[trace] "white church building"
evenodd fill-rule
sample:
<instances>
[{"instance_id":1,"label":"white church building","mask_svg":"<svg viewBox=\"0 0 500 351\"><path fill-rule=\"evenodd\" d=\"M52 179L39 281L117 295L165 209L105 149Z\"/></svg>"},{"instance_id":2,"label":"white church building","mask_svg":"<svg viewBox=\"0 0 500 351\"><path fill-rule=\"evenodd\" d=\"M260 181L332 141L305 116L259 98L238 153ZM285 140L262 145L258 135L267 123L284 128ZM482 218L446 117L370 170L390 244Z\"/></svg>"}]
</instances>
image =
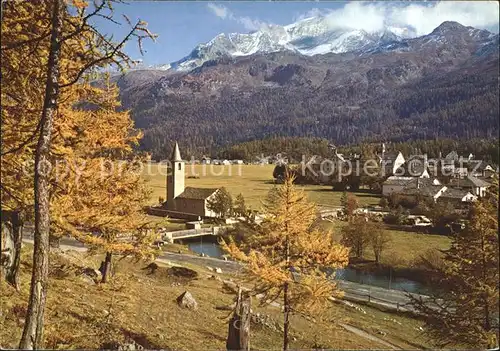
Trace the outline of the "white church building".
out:
<instances>
[{"instance_id":1,"label":"white church building","mask_svg":"<svg viewBox=\"0 0 500 351\"><path fill-rule=\"evenodd\" d=\"M181 157L178 144L176 141L170 161L170 168L167 177L166 209L170 212L173 218L176 212L183 216L188 215L198 216L202 218L211 217L216 217L215 213L207 208L208 200L214 197L219 189L214 188L185 187L185 162Z\"/></svg>"}]
</instances>

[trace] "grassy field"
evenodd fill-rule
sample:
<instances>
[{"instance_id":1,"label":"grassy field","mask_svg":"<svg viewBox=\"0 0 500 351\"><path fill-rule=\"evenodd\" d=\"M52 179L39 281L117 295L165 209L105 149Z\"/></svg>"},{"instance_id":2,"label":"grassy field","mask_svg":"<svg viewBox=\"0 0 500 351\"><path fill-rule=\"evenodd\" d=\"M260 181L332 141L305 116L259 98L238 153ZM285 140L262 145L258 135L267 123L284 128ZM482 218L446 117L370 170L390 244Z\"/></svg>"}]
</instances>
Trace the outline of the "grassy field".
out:
<instances>
[{"instance_id":1,"label":"grassy field","mask_svg":"<svg viewBox=\"0 0 500 351\"><path fill-rule=\"evenodd\" d=\"M225 187L235 197L240 193L244 196L248 205L255 209L259 209L262 201L265 197L270 189L274 186L272 174L274 165L233 165L229 166L215 165L186 165L186 176L185 185L197 187ZM144 169L143 176L147 180L152 191L151 201L155 205L160 197L166 198L166 166L161 167L157 164L151 163L148 167ZM339 206L342 193L332 191L331 186L311 185L300 186L308 195L310 199L319 205L330 206ZM374 205L378 204L380 196L373 194L359 192L354 194L357 194L360 205ZM200 178L188 178L196 175Z\"/></svg>"},{"instance_id":2,"label":"grassy field","mask_svg":"<svg viewBox=\"0 0 500 351\"><path fill-rule=\"evenodd\" d=\"M97 267L102 257L89 257L77 252L51 252L49 289L46 312L45 347L52 349L97 349L112 341L122 342L129 337L148 349L169 349L182 350L209 349L225 349L228 311L222 311L215 308L232 303L232 296L222 292L222 283L218 280L210 278L211 273L204 267L188 266L198 272L198 278L190 281L169 276L165 267L160 267L154 275L143 269L147 264L126 259L115 262L116 273L112 282L107 284L96 284L82 279L78 272L83 267ZM312 322L298 315L292 316L291 349L329 348L334 349L379 349L387 347L374 340L359 336L345 330L339 323L351 324L402 349L419 349L431 347L425 340L418 328L423 324L418 320L395 314L387 313L363 305L366 315L343 305L332 303ZM2 312L0 316L0 348L16 348L20 337L27 305L31 264L29 253L33 248L26 244L21 266L21 291L17 292L2 280L0 284ZM260 325L251 324L251 349L280 349L282 340L282 333ZM186 290L190 291L199 304L198 310L194 311L182 309L176 305L175 298ZM282 324L282 315L277 307L258 307L254 300L253 310L267 315ZM237 276L222 274L221 278L238 280Z\"/></svg>"},{"instance_id":3,"label":"grassy field","mask_svg":"<svg viewBox=\"0 0 500 351\"><path fill-rule=\"evenodd\" d=\"M451 242L451 238L446 236L393 230L391 229L386 229L392 237L387 249L382 252L381 263L397 268L406 268L411 267L420 256L429 249L449 249ZM335 240L340 240L341 236L341 228L348 223L341 221L328 222L324 221L322 225L333 232ZM366 247L364 255L367 260L374 260L374 256L370 247Z\"/></svg>"}]
</instances>

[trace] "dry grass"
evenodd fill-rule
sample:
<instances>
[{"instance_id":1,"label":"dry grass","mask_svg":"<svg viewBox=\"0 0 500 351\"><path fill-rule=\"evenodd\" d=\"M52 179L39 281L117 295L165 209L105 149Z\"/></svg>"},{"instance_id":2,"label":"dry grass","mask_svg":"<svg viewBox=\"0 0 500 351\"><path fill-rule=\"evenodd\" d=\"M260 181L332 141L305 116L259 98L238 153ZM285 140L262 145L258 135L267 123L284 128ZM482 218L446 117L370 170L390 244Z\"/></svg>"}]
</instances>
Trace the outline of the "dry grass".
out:
<instances>
[{"instance_id":1,"label":"dry grass","mask_svg":"<svg viewBox=\"0 0 500 351\"><path fill-rule=\"evenodd\" d=\"M269 190L274 186L272 174L274 167L273 165L234 165L230 166L214 165L186 165L186 178L185 182L186 186L205 187L226 187L235 198L239 193L243 194L248 205L255 209L259 209L261 205L261 201L265 198ZM145 179L147 179L152 190L151 203L156 205L159 197L166 198L166 168L154 163L150 163L144 170L143 174ZM342 193L332 191L331 186L311 185L302 186L310 199L320 205L331 206L339 206ZM361 205L374 205L378 204L380 198L377 194L372 194L360 192L356 194ZM200 178L188 178L194 174L198 175Z\"/></svg>"},{"instance_id":2,"label":"dry grass","mask_svg":"<svg viewBox=\"0 0 500 351\"><path fill-rule=\"evenodd\" d=\"M230 303L233 297L222 293L221 282L208 277L208 272L201 267L194 267L199 273L198 279L180 282L164 275L148 275L148 271L142 269L146 264L123 260L116 263L116 274L112 283L98 285L84 281L75 272L79 266L96 266L100 258L85 257L82 253L66 252L51 255L51 270L46 317L45 342L47 348L77 348L94 349L113 341L123 341L128 337L148 348L166 348L183 350L200 349L224 349L227 330L226 316L228 312L216 310L216 306ZM292 348L310 349L315 346L339 349L363 349L384 348L378 343L355 335L338 326L338 322L348 322L373 334L380 330L386 331L387 336L377 336L405 349L426 346L417 329L421 325L419 321L365 307L367 314L362 314L350 308L332 304L323 314L323 320L314 323L299 316L294 316L292 322ZM2 281L0 344L1 348L16 348L20 337L27 300L30 265L30 254L24 254L21 273L22 291L18 293ZM282 334L264 327L252 325L252 347L256 349L280 349ZM177 306L175 298L188 289L200 304L197 311L184 310ZM255 307L254 310L268 314L281 322L282 316L276 307ZM32 250L31 246L25 246L24 252Z\"/></svg>"}]
</instances>

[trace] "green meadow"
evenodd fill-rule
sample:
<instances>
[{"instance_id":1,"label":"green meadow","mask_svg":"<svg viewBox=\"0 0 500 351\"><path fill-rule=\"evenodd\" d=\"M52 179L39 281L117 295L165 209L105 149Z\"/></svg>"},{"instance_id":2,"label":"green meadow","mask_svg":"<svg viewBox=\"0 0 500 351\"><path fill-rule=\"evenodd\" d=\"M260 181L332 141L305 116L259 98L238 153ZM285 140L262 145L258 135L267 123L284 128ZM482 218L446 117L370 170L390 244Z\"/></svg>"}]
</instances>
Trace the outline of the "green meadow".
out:
<instances>
[{"instance_id":1,"label":"green meadow","mask_svg":"<svg viewBox=\"0 0 500 351\"><path fill-rule=\"evenodd\" d=\"M269 190L275 186L272 176L274 165L188 165L186 167L186 173L185 186L214 188L224 187L232 194L233 198L241 193L250 207L258 210L261 206L261 202L266 196ZM166 165L162 165L154 163L150 163L143 171L143 176L148 182L149 186L152 191L151 198L151 204L157 204L159 197L166 198L166 176L167 170ZM342 192L332 191L331 186L325 185L299 185L306 193L310 200L321 206L340 206L340 199ZM380 196L376 194L357 192L356 195L361 206L378 204Z\"/></svg>"}]
</instances>

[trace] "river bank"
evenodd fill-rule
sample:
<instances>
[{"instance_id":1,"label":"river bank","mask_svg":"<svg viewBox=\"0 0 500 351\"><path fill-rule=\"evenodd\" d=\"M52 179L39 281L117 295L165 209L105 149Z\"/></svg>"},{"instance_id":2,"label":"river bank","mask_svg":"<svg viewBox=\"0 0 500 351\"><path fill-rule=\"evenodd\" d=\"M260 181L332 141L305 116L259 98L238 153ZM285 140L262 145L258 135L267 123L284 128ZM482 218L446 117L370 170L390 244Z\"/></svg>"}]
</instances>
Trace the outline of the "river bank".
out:
<instances>
[{"instance_id":1,"label":"river bank","mask_svg":"<svg viewBox=\"0 0 500 351\"><path fill-rule=\"evenodd\" d=\"M338 279L390 289L398 290L422 294L428 294L433 290L425 271L419 269L409 268L393 267L385 265L377 265L374 261L352 259L350 264L345 269L337 270L336 275ZM215 237L207 237L181 241L189 250L197 254L215 258L219 258L223 257L224 253Z\"/></svg>"}]
</instances>

